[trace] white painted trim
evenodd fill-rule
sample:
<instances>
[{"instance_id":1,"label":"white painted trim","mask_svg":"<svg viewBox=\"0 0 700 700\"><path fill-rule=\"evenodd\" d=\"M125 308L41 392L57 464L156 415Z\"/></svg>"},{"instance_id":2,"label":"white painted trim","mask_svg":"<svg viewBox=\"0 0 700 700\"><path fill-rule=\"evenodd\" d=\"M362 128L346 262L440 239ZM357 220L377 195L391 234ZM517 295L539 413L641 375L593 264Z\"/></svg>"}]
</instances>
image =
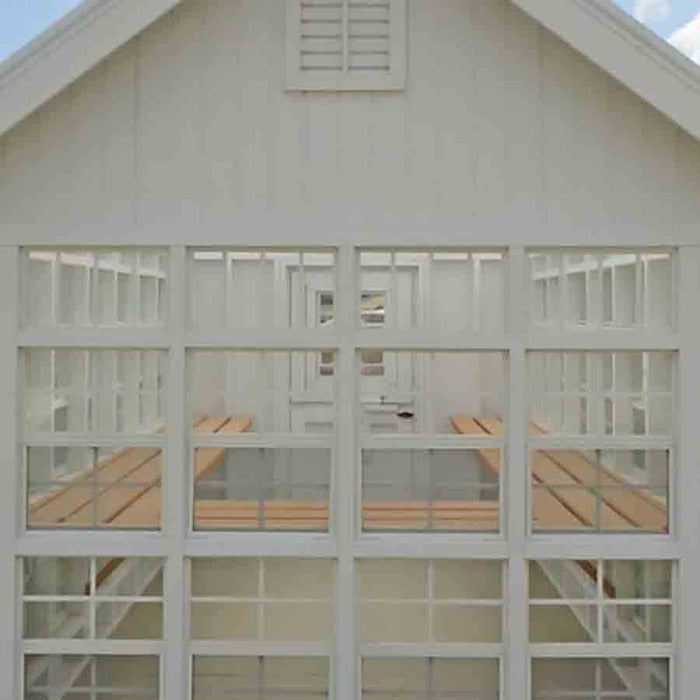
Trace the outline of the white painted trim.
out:
<instances>
[{"instance_id":1,"label":"white painted trim","mask_svg":"<svg viewBox=\"0 0 700 700\"><path fill-rule=\"evenodd\" d=\"M675 122L696 138L700 138L700 69L683 55L608 0L574 0L551 2L540 0L511 0L511 2L584 55Z\"/></svg>"},{"instance_id":2,"label":"white painted trim","mask_svg":"<svg viewBox=\"0 0 700 700\"><path fill-rule=\"evenodd\" d=\"M0 136L17 123L112 52L177 4L180 0L88 0L53 25L25 47L0 65Z\"/></svg>"},{"instance_id":3,"label":"white painted trim","mask_svg":"<svg viewBox=\"0 0 700 700\"><path fill-rule=\"evenodd\" d=\"M506 648L504 662L502 697L516 697L521 690L529 687L529 666L525 643L528 637L527 570L524 554L527 535L529 484L526 451L527 429L527 389L526 356L523 339L528 316L526 288L526 256L523 247L511 248L508 255L506 295L508 312L507 321L512 340L509 350L508 375L508 396L506 417L507 457L501 489L504 495L501 500L501 528L508 536L509 556L505 579L504 639Z\"/></svg>"},{"instance_id":4,"label":"white painted trim","mask_svg":"<svg viewBox=\"0 0 700 700\"><path fill-rule=\"evenodd\" d=\"M19 256L17 248L0 248L0 316L0 327L3 331L0 335L0 413L3 417L0 427L0 470L3 475L3 484L0 494L0 586L5 602L0 608L0 678L5 678L4 685L9 697L15 697L18 663L16 639L20 632L19 621L15 613L16 585L14 546L23 499L18 488L19 480L19 452L17 439L19 415L18 383L17 379L18 357L16 342L18 324L19 274Z\"/></svg>"},{"instance_id":5,"label":"white painted trim","mask_svg":"<svg viewBox=\"0 0 700 700\"><path fill-rule=\"evenodd\" d=\"M163 593L166 601L163 616L163 637L164 641L163 676L161 680L161 698L169 700L187 700L189 693L185 660L188 607L186 603L186 562L184 556L184 542L190 519L190 501L191 483L187 427L185 350L183 341L186 303L186 252L184 246L177 246L170 249L170 279L183 281L170 286L168 313L167 319L170 339L169 354L167 361L167 408L166 447L163 460L162 517L161 527L166 547Z\"/></svg>"},{"instance_id":6,"label":"white painted trim","mask_svg":"<svg viewBox=\"0 0 700 700\"><path fill-rule=\"evenodd\" d=\"M334 677L331 692L331 700L356 700L360 692L357 682L359 677L359 662L356 656L357 623L356 578L356 562L353 549L354 538L360 528L359 517L359 500L361 475L358 443L356 394L360 391L357 381L355 347L353 343L359 307L357 264L357 251L350 246L344 246L338 250L336 274L336 324L342 340L336 359L337 371L336 395L343 391L342 399L337 402L335 470L333 474L333 501L335 512L332 523L338 549L338 560L336 574L336 610L335 625L336 643L331 668Z\"/></svg>"},{"instance_id":7,"label":"white painted trim","mask_svg":"<svg viewBox=\"0 0 700 700\"><path fill-rule=\"evenodd\" d=\"M675 485L677 506L674 521L681 556L678 575L676 641L677 662L673 676L678 698L692 696L700 686L700 665L696 662L693 651L698 641L698 621L700 617L700 545L700 511L698 504L700 497L700 473L698 469L698 456L700 452L700 432L697 419L700 414L700 326L698 322L698 300L700 296L700 250L681 248L679 258L678 310L679 330L682 342L678 365L678 387L679 399L676 403L678 419L678 456L676 463Z\"/></svg>"}]
</instances>

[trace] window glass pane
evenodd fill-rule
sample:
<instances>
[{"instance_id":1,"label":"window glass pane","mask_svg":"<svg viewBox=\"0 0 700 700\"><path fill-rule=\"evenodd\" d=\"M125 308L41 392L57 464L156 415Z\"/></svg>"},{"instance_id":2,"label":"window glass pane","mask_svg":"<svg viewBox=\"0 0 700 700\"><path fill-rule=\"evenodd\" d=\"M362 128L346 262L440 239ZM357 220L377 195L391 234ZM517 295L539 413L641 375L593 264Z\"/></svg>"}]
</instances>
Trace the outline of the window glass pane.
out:
<instances>
[{"instance_id":1,"label":"window glass pane","mask_svg":"<svg viewBox=\"0 0 700 700\"><path fill-rule=\"evenodd\" d=\"M372 559L358 561L361 638L365 643L496 643L501 642L502 610L500 562L491 563L388 559ZM487 592L481 574L485 574L493 587Z\"/></svg>"},{"instance_id":2,"label":"window glass pane","mask_svg":"<svg viewBox=\"0 0 700 700\"><path fill-rule=\"evenodd\" d=\"M530 421L532 434L629 436L636 435L672 435L673 429L672 352L567 352L559 353L533 352L528 355Z\"/></svg>"},{"instance_id":3,"label":"window glass pane","mask_svg":"<svg viewBox=\"0 0 700 700\"><path fill-rule=\"evenodd\" d=\"M656 658L621 658L599 659L569 658L571 659L535 659L532 663L532 688L533 700L571 700L584 698L592 700L602 697L607 697L622 700L670 700L669 687L669 660Z\"/></svg>"},{"instance_id":4,"label":"window glass pane","mask_svg":"<svg viewBox=\"0 0 700 700\"><path fill-rule=\"evenodd\" d=\"M397 449L363 450L363 500L362 504L363 530L398 530L421 531L427 530L494 531L499 530L499 496L500 450L496 448L478 449L425 450Z\"/></svg>"},{"instance_id":5,"label":"window glass pane","mask_svg":"<svg viewBox=\"0 0 700 700\"><path fill-rule=\"evenodd\" d=\"M531 323L534 327L582 331L593 330L638 329L669 330L674 327L673 298L675 285L671 253L667 251L582 251L572 253L553 251L534 252L530 254L530 297Z\"/></svg>"},{"instance_id":6,"label":"window glass pane","mask_svg":"<svg viewBox=\"0 0 700 700\"><path fill-rule=\"evenodd\" d=\"M156 447L110 446L90 447L62 446L28 447L26 451L27 471L27 527L32 528L68 528L155 529L160 527L161 517L162 450Z\"/></svg>"},{"instance_id":7,"label":"window glass pane","mask_svg":"<svg viewBox=\"0 0 700 700\"><path fill-rule=\"evenodd\" d=\"M360 289L359 326L364 328L413 329L433 330L448 333L464 332L501 333L504 327L504 253L497 251L441 251L431 252L398 250L394 251L361 251L359 259L359 285Z\"/></svg>"},{"instance_id":8,"label":"window glass pane","mask_svg":"<svg viewBox=\"0 0 700 700\"><path fill-rule=\"evenodd\" d=\"M156 432L163 429L164 412L165 352L155 350L26 349L24 353L25 371L24 387L25 429L28 433L114 434Z\"/></svg>"},{"instance_id":9,"label":"window glass pane","mask_svg":"<svg viewBox=\"0 0 700 700\"><path fill-rule=\"evenodd\" d=\"M670 642L672 637L671 620L671 561L640 561L540 560L529 563L530 615L530 642L598 642L629 643Z\"/></svg>"},{"instance_id":10,"label":"window glass pane","mask_svg":"<svg viewBox=\"0 0 700 700\"><path fill-rule=\"evenodd\" d=\"M204 640L244 639L262 641L327 641L333 636L335 562L321 559L221 559L191 559L191 637Z\"/></svg>"},{"instance_id":11,"label":"window glass pane","mask_svg":"<svg viewBox=\"0 0 700 700\"><path fill-rule=\"evenodd\" d=\"M188 406L195 426L200 433L223 432L287 432L332 433L335 422L335 378L332 371L335 365L335 350L281 351L256 350L246 351L197 351L189 352L189 383ZM224 428L214 422L216 418L236 420Z\"/></svg>"},{"instance_id":12,"label":"window glass pane","mask_svg":"<svg viewBox=\"0 0 700 700\"><path fill-rule=\"evenodd\" d=\"M335 286L335 254L331 251L302 251L195 249L188 253L188 313L190 329L197 332L243 331L331 326L334 312L333 297Z\"/></svg>"},{"instance_id":13,"label":"window glass pane","mask_svg":"<svg viewBox=\"0 0 700 700\"><path fill-rule=\"evenodd\" d=\"M560 530L564 531L591 530L616 532L631 531L666 532L668 528L669 478L669 462L670 454L668 450L598 450L542 449L531 451L530 462L532 485L531 515L534 530Z\"/></svg>"},{"instance_id":14,"label":"window glass pane","mask_svg":"<svg viewBox=\"0 0 700 700\"><path fill-rule=\"evenodd\" d=\"M362 700L428 700L432 698L466 698L470 700L499 700L499 661L495 659L444 659L426 658L422 659L364 658L362 662Z\"/></svg>"},{"instance_id":15,"label":"window glass pane","mask_svg":"<svg viewBox=\"0 0 700 700\"><path fill-rule=\"evenodd\" d=\"M329 449L313 448L277 449L255 448L239 448L231 449L206 447L194 449L194 525L196 529L255 530L328 530L331 453Z\"/></svg>"},{"instance_id":16,"label":"window glass pane","mask_svg":"<svg viewBox=\"0 0 700 700\"><path fill-rule=\"evenodd\" d=\"M329 660L324 657L309 658L303 657L213 657L195 656L193 660L193 700L220 700L224 698L236 698L241 700L276 699L289 698L296 700L322 699L328 697L329 679Z\"/></svg>"},{"instance_id":17,"label":"window glass pane","mask_svg":"<svg viewBox=\"0 0 700 700\"><path fill-rule=\"evenodd\" d=\"M23 559L24 638L69 638L154 639L162 638L163 567L161 559L147 558L95 558L28 557Z\"/></svg>"},{"instance_id":18,"label":"window glass pane","mask_svg":"<svg viewBox=\"0 0 700 700\"><path fill-rule=\"evenodd\" d=\"M28 250L24 254L24 283L22 309L24 326L30 328L63 326L74 327L88 326L111 327L158 326L164 324L165 296L167 292L168 260L166 251L155 249Z\"/></svg>"},{"instance_id":19,"label":"window glass pane","mask_svg":"<svg viewBox=\"0 0 700 700\"><path fill-rule=\"evenodd\" d=\"M418 352L365 349L359 353L358 374L361 428L368 433L417 433L450 434L461 431L454 419L479 417L499 420L503 418L506 360L504 353L470 352Z\"/></svg>"},{"instance_id":20,"label":"window glass pane","mask_svg":"<svg viewBox=\"0 0 700 700\"><path fill-rule=\"evenodd\" d=\"M159 700L159 659L155 656L92 656L26 655L24 661L25 687L25 698L32 700L47 700L60 697L70 700L76 699L85 700L121 700L126 697L138 697L147 700Z\"/></svg>"}]
</instances>

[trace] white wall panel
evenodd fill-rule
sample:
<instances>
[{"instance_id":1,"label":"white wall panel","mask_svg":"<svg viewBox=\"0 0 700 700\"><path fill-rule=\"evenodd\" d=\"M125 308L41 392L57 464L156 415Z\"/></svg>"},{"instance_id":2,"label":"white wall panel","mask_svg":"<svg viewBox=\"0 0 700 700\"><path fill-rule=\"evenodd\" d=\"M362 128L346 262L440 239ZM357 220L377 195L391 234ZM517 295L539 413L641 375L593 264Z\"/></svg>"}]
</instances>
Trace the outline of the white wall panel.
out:
<instances>
[{"instance_id":1,"label":"white wall panel","mask_svg":"<svg viewBox=\"0 0 700 700\"><path fill-rule=\"evenodd\" d=\"M264 240L389 242L394 232L405 242L518 242L526 238L534 242L694 242L700 210L700 146L689 136L504 0L416 0L410 1L408 85L403 92L342 94L284 92L284 1L187 0L4 136L0 191L4 241L189 242L196 228L199 241L219 242Z\"/></svg>"}]
</instances>

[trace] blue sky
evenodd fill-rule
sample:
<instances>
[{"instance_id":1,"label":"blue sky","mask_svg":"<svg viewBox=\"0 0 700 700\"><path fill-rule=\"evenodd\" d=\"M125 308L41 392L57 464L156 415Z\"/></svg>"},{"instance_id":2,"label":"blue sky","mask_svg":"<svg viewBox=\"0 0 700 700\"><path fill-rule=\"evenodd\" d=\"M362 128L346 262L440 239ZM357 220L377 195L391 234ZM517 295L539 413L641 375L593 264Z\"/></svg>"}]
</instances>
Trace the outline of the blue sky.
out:
<instances>
[{"instance_id":1,"label":"blue sky","mask_svg":"<svg viewBox=\"0 0 700 700\"><path fill-rule=\"evenodd\" d=\"M667 39L691 58L700 63L700 0L614 0L624 9L661 36ZM81 0L0 0L0 61L21 47L56 20L79 4ZM548 2L559 0L544 0Z\"/></svg>"}]
</instances>

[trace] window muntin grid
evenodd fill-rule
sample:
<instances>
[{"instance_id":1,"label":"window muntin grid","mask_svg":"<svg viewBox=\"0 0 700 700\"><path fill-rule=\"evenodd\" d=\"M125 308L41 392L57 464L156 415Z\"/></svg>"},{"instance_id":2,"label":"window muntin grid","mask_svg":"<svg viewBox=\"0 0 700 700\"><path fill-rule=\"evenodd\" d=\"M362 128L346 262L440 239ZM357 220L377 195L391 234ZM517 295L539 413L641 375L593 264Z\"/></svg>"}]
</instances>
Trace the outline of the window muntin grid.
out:
<instances>
[{"instance_id":1,"label":"window muntin grid","mask_svg":"<svg viewBox=\"0 0 700 700\"><path fill-rule=\"evenodd\" d=\"M430 251L395 249L391 250L362 250L359 255L358 264L359 289L372 291L383 303L381 309L384 320L381 324L366 323L369 306L361 305L359 311L358 328L371 327L388 330L426 330L446 333L495 334L502 333L505 326L505 294L506 256L502 250L472 250Z\"/></svg>"},{"instance_id":2,"label":"window muntin grid","mask_svg":"<svg viewBox=\"0 0 700 700\"><path fill-rule=\"evenodd\" d=\"M456 697L477 700L500 700L499 660L474 658L466 659L450 659L429 657L404 659L398 658L362 658L362 700L387 700L391 698L395 700L428 700L434 698L444 700Z\"/></svg>"},{"instance_id":3,"label":"window muntin grid","mask_svg":"<svg viewBox=\"0 0 700 700\"><path fill-rule=\"evenodd\" d=\"M166 353L159 350L89 349L61 348L26 348L23 353L24 370L23 389L24 415L24 430L26 435L66 434L77 435L114 435L162 432L164 424Z\"/></svg>"},{"instance_id":4,"label":"window muntin grid","mask_svg":"<svg viewBox=\"0 0 700 700\"><path fill-rule=\"evenodd\" d=\"M498 645L502 639L503 585L503 562L492 560L363 559L358 561L358 589L360 624L360 639L365 644L424 644L477 643Z\"/></svg>"},{"instance_id":5,"label":"window muntin grid","mask_svg":"<svg viewBox=\"0 0 700 700\"><path fill-rule=\"evenodd\" d=\"M163 468L162 448L158 447L145 447L130 445L45 445L26 448L26 524L28 529L158 529L161 524L161 488Z\"/></svg>"},{"instance_id":6,"label":"window muntin grid","mask_svg":"<svg viewBox=\"0 0 700 700\"><path fill-rule=\"evenodd\" d=\"M23 600L23 639L72 639L156 640L162 638L163 595L163 560L158 558L114 557L26 557L22 560Z\"/></svg>"},{"instance_id":7,"label":"window muntin grid","mask_svg":"<svg viewBox=\"0 0 700 700\"><path fill-rule=\"evenodd\" d=\"M323 447L295 448L238 447L234 448L201 447L194 449L193 522L195 530L328 531L330 515L330 490L331 450Z\"/></svg>"},{"instance_id":8,"label":"window muntin grid","mask_svg":"<svg viewBox=\"0 0 700 700\"><path fill-rule=\"evenodd\" d=\"M125 697L138 697L144 700L160 700L160 660L158 656L136 655L111 655L89 656L51 654L47 655L32 654L24 657L25 700L50 700L57 697L79 700L88 700L96 697L100 700L121 700Z\"/></svg>"},{"instance_id":9,"label":"window muntin grid","mask_svg":"<svg viewBox=\"0 0 700 700\"><path fill-rule=\"evenodd\" d=\"M532 700L562 700L610 698L616 700L670 700L670 667L669 660L665 658L628 657L622 658L608 657L610 658L561 658L533 659L532 664Z\"/></svg>"},{"instance_id":10,"label":"window muntin grid","mask_svg":"<svg viewBox=\"0 0 700 700\"><path fill-rule=\"evenodd\" d=\"M166 321L168 270L169 264L167 251L159 249L125 249L92 248L88 249L25 249L23 257L23 279L22 324L27 329L96 327L127 329L164 326Z\"/></svg>"},{"instance_id":11,"label":"window muntin grid","mask_svg":"<svg viewBox=\"0 0 700 700\"><path fill-rule=\"evenodd\" d=\"M534 251L529 254L530 318L532 328L572 332L589 331L641 330L668 331L675 329L675 275L673 254L669 251L600 251L582 249L574 251Z\"/></svg>"},{"instance_id":12,"label":"window muntin grid","mask_svg":"<svg viewBox=\"0 0 700 700\"><path fill-rule=\"evenodd\" d=\"M671 643L673 634L672 609L673 604L672 561L608 560L574 560L559 559L529 561L530 641L536 643L617 643L625 644Z\"/></svg>"},{"instance_id":13,"label":"window muntin grid","mask_svg":"<svg viewBox=\"0 0 700 700\"><path fill-rule=\"evenodd\" d=\"M335 288L335 252L330 250L298 249L281 250L265 249L193 249L188 250L187 265L188 287L187 294L188 306L187 319L188 329L195 333L218 333L223 331L233 334L244 332L332 327L333 323L322 323L323 319L316 312L317 292L331 292L329 311L333 310L332 301Z\"/></svg>"},{"instance_id":14,"label":"window muntin grid","mask_svg":"<svg viewBox=\"0 0 700 700\"><path fill-rule=\"evenodd\" d=\"M589 531L613 533L632 532L667 533L670 525L670 450L583 449L579 448L546 448L529 451L531 483L530 512L533 532L548 531L570 532Z\"/></svg>"},{"instance_id":15,"label":"window muntin grid","mask_svg":"<svg viewBox=\"0 0 700 700\"><path fill-rule=\"evenodd\" d=\"M551 435L640 436L669 436L673 434L673 352L529 352L528 359L529 416L532 434Z\"/></svg>"},{"instance_id":16,"label":"window muntin grid","mask_svg":"<svg viewBox=\"0 0 700 700\"><path fill-rule=\"evenodd\" d=\"M195 640L244 640L263 642L329 642L334 631L335 585L335 561L325 559L272 558L192 558L190 562L190 637Z\"/></svg>"},{"instance_id":17,"label":"window muntin grid","mask_svg":"<svg viewBox=\"0 0 700 700\"><path fill-rule=\"evenodd\" d=\"M361 342L357 342L356 345L357 349L358 348L362 346L362 343ZM418 334L417 336L416 334L416 338L419 338ZM188 341L189 342L189 339L185 344L186 346ZM383 546L387 546L385 543ZM193 339L194 341L194 336Z\"/></svg>"},{"instance_id":18,"label":"window muntin grid","mask_svg":"<svg viewBox=\"0 0 700 700\"><path fill-rule=\"evenodd\" d=\"M272 700L306 700L327 698L329 694L330 663L328 657L290 657L260 656L256 657L208 656L195 655L192 660L192 700L218 700L222 697L251 698L264 698Z\"/></svg>"}]
</instances>

